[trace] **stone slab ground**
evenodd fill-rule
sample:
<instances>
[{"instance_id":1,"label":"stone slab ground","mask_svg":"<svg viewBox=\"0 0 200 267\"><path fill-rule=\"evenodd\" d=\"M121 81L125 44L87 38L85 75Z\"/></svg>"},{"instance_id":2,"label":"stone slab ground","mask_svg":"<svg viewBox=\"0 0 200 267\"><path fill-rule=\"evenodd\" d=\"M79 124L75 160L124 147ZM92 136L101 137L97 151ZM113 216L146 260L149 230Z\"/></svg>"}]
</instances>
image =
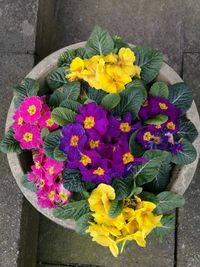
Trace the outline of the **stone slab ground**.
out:
<instances>
[{"instance_id":1,"label":"stone slab ground","mask_svg":"<svg viewBox=\"0 0 200 267\"><path fill-rule=\"evenodd\" d=\"M94 25L98 24L108 29L114 34L123 36L127 41L137 44L144 44L160 49L165 55L165 59L193 88L196 103L200 111L200 25L200 2L196 0L151 0L126 0L122 1L116 0L40 0L39 5L36 49L35 44L36 19L38 0L22 0L0 0L0 57L0 85L1 107L0 132L2 137L6 113L11 97L13 84L28 73L34 63L34 52L39 60L54 51L69 44L86 40ZM1 179L0 196L0 250L0 266L5 267L41 267L81 266L138 267L200 267L200 249L199 245L200 237L199 219L200 209L200 184L199 179L200 165L196 173L192 184L186 193L187 204L177 212L177 230L161 245L150 239L146 250L139 248L134 245L128 247L126 252L116 260L105 249L90 241L88 237L82 237L53 223L36 212L28 203L23 201L22 196L18 190L9 170L5 156L0 155L0 174Z\"/></svg>"}]
</instances>

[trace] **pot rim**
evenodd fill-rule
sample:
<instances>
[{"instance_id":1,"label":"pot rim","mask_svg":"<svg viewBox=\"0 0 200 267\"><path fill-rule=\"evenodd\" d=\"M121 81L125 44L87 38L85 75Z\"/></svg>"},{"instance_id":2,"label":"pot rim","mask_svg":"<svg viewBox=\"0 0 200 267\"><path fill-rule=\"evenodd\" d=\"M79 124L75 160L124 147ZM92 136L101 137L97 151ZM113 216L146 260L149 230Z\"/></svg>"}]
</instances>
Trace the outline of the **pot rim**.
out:
<instances>
[{"instance_id":1,"label":"pot rim","mask_svg":"<svg viewBox=\"0 0 200 267\"><path fill-rule=\"evenodd\" d=\"M58 224L70 229L74 229L75 225L75 220L63 220L53 217L53 209L49 209L41 208L37 205L37 201L35 193L27 189L21 184L20 180L24 172L21 165L20 159L16 153L8 153L7 156L10 168L13 175L16 181L18 186L28 201L42 214ZM200 134L197 137L193 144L197 151L197 157L195 161L190 164L186 165L176 165L173 170L170 183L167 189L168 190L182 194L185 192L191 182L197 167L198 162L199 158L200 146ZM86 42L80 42L65 47L56 51L45 58L39 63L30 71L26 77L34 79L39 80L44 77L57 66L57 62L58 58L61 54L67 50L79 48L84 46ZM156 80L161 80L166 82L170 84L178 83L183 81L177 73L167 64L163 63L159 74ZM197 109L195 102L193 101L192 105L187 113L187 117L193 122L197 129L199 133L200 133L200 123L199 115ZM9 107L6 123L6 132L12 123L12 115L14 111L14 96Z\"/></svg>"}]
</instances>

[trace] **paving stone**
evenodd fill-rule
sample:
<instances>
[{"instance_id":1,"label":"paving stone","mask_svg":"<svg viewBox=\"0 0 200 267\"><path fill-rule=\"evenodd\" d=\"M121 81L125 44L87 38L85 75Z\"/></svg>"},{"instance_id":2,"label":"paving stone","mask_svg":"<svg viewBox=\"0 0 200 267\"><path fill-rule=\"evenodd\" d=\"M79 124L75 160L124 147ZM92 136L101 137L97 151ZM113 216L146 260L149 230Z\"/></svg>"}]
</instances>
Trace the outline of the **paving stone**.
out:
<instances>
[{"instance_id":1,"label":"paving stone","mask_svg":"<svg viewBox=\"0 0 200 267\"><path fill-rule=\"evenodd\" d=\"M13 267L17 266L17 260L19 253L20 225L21 227L22 200L22 195L15 182L14 178L13 178L9 168L6 155L0 153L0 177L1 181L0 192L0 237L1 235L0 244L0 253L1 257L0 266L5 267ZM0 54L0 71L0 97L1 101L0 132L0 139L2 139L4 132L4 126L8 108L11 100L13 91L12 90L14 85L22 79L29 71L32 67L34 62L34 57L29 55L5 54Z\"/></svg>"},{"instance_id":2,"label":"paving stone","mask_svg":"<svg viewBox=\"0 0 200 267\"><path fill-rule=\"evenodd\" d=\"M184 53L183 62L183 78L185 82L186 82L192 87L193 93L194 98L199 112L200 112L200 75L199 77L200 69L200 53Z\"/></svg>"},{"instance_id":3,"label":"paving stone","mask_svg":"<svg viewBox=\"0 0 200 267\"><path fill-rule=\"evenodd\" d=\"M168 267L173 266L174 248L174 235L172 234L162 245L153 240L149 239L146 249L138 247L135 243L130 244L124 252L116 259L111 255L108 249L98 245L97 243L91 241L90 237L85 235L81 236L70 230L65 229L55 224L41 215L40 222L38 248L38 261L50 264L78 264L93 265L109 267L134 267L132 266L141 267Z\"/></svg>"},{"instance_id":4,"label":"paving stone","mask_svg":"<svg viewBox=\"0 0 200 267\"><path fill-rule=\"evenodd\" d=\"M183 40L183 50L186 52L200 52L200 30L199 32L200 24L200 1L198 0L193 0L187 1L187 0L182 2L184 2L184 11L183 16L184 22L183 27L184 31Z\"/></svg>"},{"instance_id":5,"label":"paving stone","mask_svg":"<svg viewBox=\"0 0 200 267\"><path fill-rule=\"evenodd\" d=\"M165 54L167 62L178 71L180 71L182 46L181 42L182 26L182 1L178 0L153 0L155 1L143 0L139 1L135 0L127 0L123 2L120 0L67 0L54 1L55 7L55 12L52 12L52 18L48 22L43 17L40 26L43 30L39 32L38 40L43 43L46 39L46 44L41 51L36 51L40 55L45 56L45 46L47 50L46 54L54 51L60 48L73 43L86 40L96 24L106 28L113 34L122 36L129 42L136 44L144 44L151 47L157 48ZM50 41L48 26L52 29ZM45 13L46 7L44 5L43 9Z\"/></svg>"},{"instance_id":6,"label":"paving stone","mask_svg":"<svg viewBox=\"0 0 200 267\"><path fill-rule=\"evenodd\" d=\"M38 4L38 0L28 0L24 1L20 0L0 0L0 37L1 35L0 42L0 52L4 51L6 52L11 51L23 53L33 53L35 48L35 33L37 14Z\"/></svg>"},{"instance_id":7,"label":"paving stone","mask_svg":"<svg viewBox=\"0 0 200 267\"><path fill-rule=\"evenodd\" d=\"M200 217L200 185L199 181L200 173L200 162L192 182L185 195L186 200L186 204L183 208L179 210L178 223L179 221L178 234L177 261L177 267L200 267L200 248L199 244L200 236L200 229L199 225ZM196 53L192 54L188 53L184 55L183 76L184 80L190 85L192 86L194 93L194 98L200 112L200 80L199 76L200 68L200 54Z\"/></svg>"}]
</instances>

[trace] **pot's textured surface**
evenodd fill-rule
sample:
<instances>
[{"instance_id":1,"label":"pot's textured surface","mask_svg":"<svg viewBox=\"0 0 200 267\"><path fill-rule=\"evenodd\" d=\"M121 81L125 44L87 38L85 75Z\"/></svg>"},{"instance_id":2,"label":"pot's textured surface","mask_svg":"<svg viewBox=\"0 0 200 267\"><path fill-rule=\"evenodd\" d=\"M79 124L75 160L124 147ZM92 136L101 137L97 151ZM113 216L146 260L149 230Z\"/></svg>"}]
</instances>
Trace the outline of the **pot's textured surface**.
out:
<instances>
[{"instance_id":1,"label":"pot's textured surface","mask_svg":"<svg viewBox=\"0 0 200 267\"><path fill-rule=\"evenodd\" d=\"M36 194L32 192L22 186L20 180L22 175L24 175L24 171L22 167L22 163L16 153L9 153L8 158L9 164L13 175L19 187L24 195L28 200L37 210L50 219L55 222L67 228L74 229L75 224L73 220L62 220L58 219L53 216L52 209L41 209L37 204ZM192 163L187 165L181 166L176 166L173 170L171 181L167 189L181 194L183 194L188 187L191 181L196 170L197 164L199 159L200 145L200 134L193 144L197 151L197 156L196 160ZM39 81L41 88L43 87L47 74L57 66L57 62L59 55L68 49L75 49L84 46L85 42L75 44L71 45L59 50L52 54L47 57L34 67L27 77L35 79ZM179 82L182 82L182 80L174 70L165 63L164 62L161 68L160 73L157 79L172 84ZM198 112L194 101L192 105L187 113L187 117L194 123L199 133L200 133L200 122ZM6 123L6 130L11 126L12 122L12 115L14 111L14 104L12 100L9 110Z\"/></svg>"}]
</instances>

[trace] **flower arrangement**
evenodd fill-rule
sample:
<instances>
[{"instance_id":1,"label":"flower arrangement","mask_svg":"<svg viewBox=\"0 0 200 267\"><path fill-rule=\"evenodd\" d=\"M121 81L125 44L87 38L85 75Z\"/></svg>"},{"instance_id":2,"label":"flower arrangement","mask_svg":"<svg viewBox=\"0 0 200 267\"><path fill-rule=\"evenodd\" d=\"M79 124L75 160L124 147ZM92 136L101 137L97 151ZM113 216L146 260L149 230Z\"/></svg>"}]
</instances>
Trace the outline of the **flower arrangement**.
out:
<instances>
[{"instance_id":1,"label":"flower arrangement","mask_svg":"<svg viewBox=\"0 0 200 267\"><path fill-rule=\"evenodd\" d=\"M29 150L32 154L33 161L29 171L21 180L22 184L36 194L38 205L43 208L53 209L54 216L61 219L72 219L76 221L76 231L83 234L89 233L93 240L103 246L108 247L115 257L122 252L126 244L133 240L141 247L146 247L146 237L150 234L161 241L174 227L174 216L170 211L185 204L183 196L167 190L172 170L176 164L189 164L196 159L196 151L192 144L198 134L196 129L192 122L187 119L186 113L193 101L191 89L185 83L169 84L156 80L163 61L162 54L156 50L141 46L131 47L119 37L112 37L107 31L96 26L84 47L64 52L58 60L58 67L46 76L47 93L41 96L38 81L28 78L24 79L21 84L15 87L15 95L14 99L16 111L13 115L13 123L6 135L4 140L0 142L0 148L2 152L15 152L20 153L24 150Z\"/></svg>"}]
</instances>

